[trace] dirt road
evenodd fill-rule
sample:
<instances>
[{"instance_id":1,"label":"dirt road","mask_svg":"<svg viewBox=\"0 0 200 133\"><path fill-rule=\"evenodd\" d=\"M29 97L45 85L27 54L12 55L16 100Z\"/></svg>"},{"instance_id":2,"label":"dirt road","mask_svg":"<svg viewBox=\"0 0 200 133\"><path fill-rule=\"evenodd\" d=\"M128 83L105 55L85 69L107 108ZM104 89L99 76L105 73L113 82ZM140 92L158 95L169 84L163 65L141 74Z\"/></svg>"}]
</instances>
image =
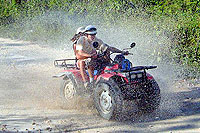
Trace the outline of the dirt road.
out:
<instances>
[{"instance_id":1,"label":"dirt road","mask_svg":"<svg viewBox=\"0 0 200 133\"><path fill-rule=\"evenodd\" d=\"M14 40L0 38L0 116L0 131L11 131L15 132L20 131L51 132L200 132L200 85L197 84L193 86L184 81L179 81L170 85L174 89L166 90L166 87L161 87L162 97L161 107L154 113L146 115L140 115L128 117L124 116L120 121L107 121L98 116L98 114L93 107L90 101L81 100L75 105L72 106L75 108L64 108L61 100L59 96L59 92L60 80L51 77L59 71L59 69L53 67L53 60L62 58L71 57L72 53L58 50L47 47L40 47L39 45L29 42Z\"/></svg>"}]
</instances>

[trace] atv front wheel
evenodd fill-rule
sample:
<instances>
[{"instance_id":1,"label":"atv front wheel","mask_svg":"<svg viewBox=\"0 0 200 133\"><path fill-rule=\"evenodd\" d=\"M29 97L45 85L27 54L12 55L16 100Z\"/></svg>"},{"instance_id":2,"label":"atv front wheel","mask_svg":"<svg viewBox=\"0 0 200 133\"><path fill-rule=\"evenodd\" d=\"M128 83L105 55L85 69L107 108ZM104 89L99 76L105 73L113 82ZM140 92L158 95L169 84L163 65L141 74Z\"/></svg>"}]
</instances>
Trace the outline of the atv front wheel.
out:
<instances>
[{"instance_id":1,"label":"atv front wheel","mask_svg":"<svg viewBox=\"0 0 200 133\"><path fill-rule=\"evenodd\" d=\"M78 88L77 90L77 85L74 77L72 76L74 75L67 75L67 76L63 78L63 81L60 89L61 95L64 101L64 102L68 102L72 100L78 95L77 92Z\"/></svg>"},{"instance_id":2,"label":"atv front wheel","mask_svg":"<svg viewBox=\"0 0 200 133\"><path fill-rule=\"evenodd\" d=\"M102 79L96 84L96 88L94 90L94 103L96 107L97 110L102 117L108 120L112 119L113 118L118 114L121 112L122 108L122 104L123 100L122 97L121 92L117 84L111 79L108 81Z\"/></svg>"}]
</instances>

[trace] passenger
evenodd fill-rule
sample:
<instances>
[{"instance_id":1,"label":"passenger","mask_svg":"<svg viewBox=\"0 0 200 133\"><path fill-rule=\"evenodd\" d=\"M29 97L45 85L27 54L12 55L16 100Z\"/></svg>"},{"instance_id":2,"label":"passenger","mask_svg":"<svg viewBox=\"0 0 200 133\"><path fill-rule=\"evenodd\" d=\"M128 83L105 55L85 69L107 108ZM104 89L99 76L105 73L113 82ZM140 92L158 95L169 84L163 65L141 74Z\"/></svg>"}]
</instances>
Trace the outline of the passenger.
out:
<instances>
[{"instance_id":1,"label":"passenger","mask_svg":"<svg viewBox=\"0 0 200 133\"><path fill-rule=\"evenodd\" d=\"M96 50L95 49L91 43L90 42L90 38L88 38L88 34L85 34L85 36L80 36L80 37L77 42L76 45L76 51L75 49L77 56L78 62L77 62L80 69L81 74L84 84L85 88L86 87L91 83L93 82L93 75L94 67L93 67L95 62L94 60L97 56ZM88 70L90 82L87 82L86 78L87 76L85 69L86 67ZM91 33L91 37L93 35L92 31Z\"/></svg>"},{"instance_id":2,"label":"passenger","mask_svg":"<svg viewBox=\"0 0 200 133\"><path fill-rule=\"evenodd\" d=\"M71 39L71 40L73 43L73 48L76 59L77 59L78 55L79 57L77 50L76 49L76 45L77 41L80 37L84 35L85 27L79 27L76 32L76 33Z\"/></svg>"}]
</instances>

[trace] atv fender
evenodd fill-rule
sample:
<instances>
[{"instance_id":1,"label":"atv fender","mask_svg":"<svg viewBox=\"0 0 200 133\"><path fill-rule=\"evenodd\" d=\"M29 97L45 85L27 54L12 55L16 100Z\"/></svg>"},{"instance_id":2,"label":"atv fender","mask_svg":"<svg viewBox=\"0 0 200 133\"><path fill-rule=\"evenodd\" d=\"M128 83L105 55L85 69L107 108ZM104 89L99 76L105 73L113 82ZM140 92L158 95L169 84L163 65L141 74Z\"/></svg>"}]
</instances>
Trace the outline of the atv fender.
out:
<instances>
[{"instance_id":1,"label":"atv fender","mask_svg":"<svg viewBox=\"0 0 200 133\"><path fill-rule=\"evenodd\" d=\"M147 73L146 74L147 78L150 80L154 80L154 78L151 74Z\"/></svg>"},{"instance_id":2,"label":"atv fender","mask_svg":"<svg viewBox=\"0 0 200 133\"><path fill-rule=\"evenodd\" d=\"M57 73L59 74L52 76L57 78L61 77L65 77L64 78L68 76L69 75L73 75L75 79L76 78L78 80L82 81L82 77L80 73L80 70L77 70L72 69L68 70L65 70L60 73ZM90 80L88 79L90 78L86 77L87 80Z\"/></svg>"},{"instance_id":3,"label":"atv fender","mask_svg":"<svg viewBox=\"0 0 200 133\"><path fill-rule=\"evenodd\" d=\"M53 78L57 78L65 76L63 77L66 77L68 75L73 74L70 72L62 72L60 73L59 73L53 76Z\"/></svg>"},{"instance_id":4,"label":"atv fender","mask_svg":"<svg viewBox=\"0 0 200 133\"><path fill-rule=\"evenodd\" d=\"M125 76L120 73L116 73L115 72L111 73L104 73L99 76L98 76L97 80L98 82L101 78L105 80L108 80L112 77L117 75L118 76L125 78Z\"/></svg>"}]
</instances>

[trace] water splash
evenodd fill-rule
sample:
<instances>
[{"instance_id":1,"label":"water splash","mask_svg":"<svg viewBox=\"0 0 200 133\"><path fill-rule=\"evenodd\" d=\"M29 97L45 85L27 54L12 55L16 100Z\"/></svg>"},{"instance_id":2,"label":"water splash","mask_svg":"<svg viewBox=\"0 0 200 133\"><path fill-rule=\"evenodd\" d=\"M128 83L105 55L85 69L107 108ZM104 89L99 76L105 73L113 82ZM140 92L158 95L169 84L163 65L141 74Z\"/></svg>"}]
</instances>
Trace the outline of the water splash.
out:
<instances>
[{"instance_id":1,"label":"water splash","mask_svg":"<svg viewBox=\"0 0 200 133\"><path fill-rule=\"evenodd\" d=\"M177 77L177 73L173 70L179 68L174 66L167 60L163 59L163 53L167 53L172 43L170 38L164 34L167 31L163 30L157 31L154 27L154 22L149 20L149 22L145 19L132 18L126 21L120 20L112 25L106 23L100 23L95 20L99 20L91 17L87 18L89 19L80 17L78 19L72 16L68 16L65 12L50 12L42 16L38 16L30 20L22 20L21 25L16 25L13 27L10 26L7 34L14 34L18 38L25 40L29 40L34 41L41 47L47 47L50 49L56 49L56 57L71 58L73 57L72 44L70 41L70 39L74 34L77 28L81 26L85 26L91 24L96 26L98 30L97 37L102 39L106 43L112 46L122 49L128 47L132 42L136 42L136 47L130 51L134 55L127 57L132 61L135 66L140 65L157 65L159 69L148 71L153 74L158 82L161 88L161 92L164 99L161 105L161 109L165 110L167 106L168 107L167 111L171 110L173 113L174 108L178 109L178 97L171 100L173 98L168 94L174 91L173 84ZM42 89L41 98L45 94L48 89L47 87L44 87L46 82L41 83L38 79L36 83L36 89L34 93L38 94L37 89ZM35 69L37 72L42 69ZM30 86L34 83L30 82ZM32 97L36 97L39 95L35 95ZM173 104L175 100L177 104ZM33 78L27 78L31 80ZM38 102L42 102L39 99ZM45 73L43 76L45 77ZM48 82L48 78L46 78ZM24 86L25 88L28 86Z\"/></svg>"}]
</instances>

